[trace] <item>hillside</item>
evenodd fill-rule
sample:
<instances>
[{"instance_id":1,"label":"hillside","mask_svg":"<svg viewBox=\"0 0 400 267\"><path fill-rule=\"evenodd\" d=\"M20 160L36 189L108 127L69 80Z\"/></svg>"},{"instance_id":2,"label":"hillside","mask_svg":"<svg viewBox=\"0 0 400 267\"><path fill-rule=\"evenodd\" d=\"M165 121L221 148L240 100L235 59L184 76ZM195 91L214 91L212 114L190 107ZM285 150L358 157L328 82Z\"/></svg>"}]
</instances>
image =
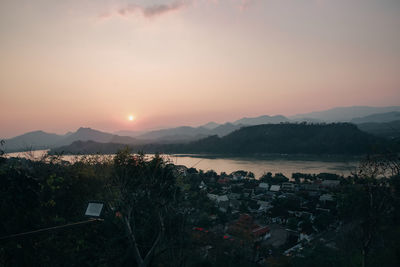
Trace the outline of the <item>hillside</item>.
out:
<instances>
[{"instance_id":1,"label":"hillside","mask_svg":"<svg viewBox=\"0 0 400 267\"><path fill-rule=\"evenodd\" d=\"M64 136L51 133L47 133L42 131L33 131L16 137L5 140L4 148L6 152L10 152L19 150L20 151L35 149L46 149L53 146L58 142L64 138Z\"/></svg>"},{"instance_id":2,"label":"hillside","mask_svg":"<svg viewBox=\"0 0 400 267\"><path fill-rule=\"evenodd\" d=\"M100 131L94 129L81 127L76 132L69 135L64 138L56 144L58 146L63 145L67 145L72 143L75 141L93 141L103 143L115 143L130 144L138 142L136 139L128 136L121 136Z\"/></svg>"},{"instance_id":3,"label":"hillside","mask_svg":"<svg viewBox=\"0 0 400 267\"><path fill-rule=\"evenodd\" d=\"M183 126L174 128L170 128L153 131L148 132L143 134L136 137L138 139L156 142L159 143L170 143L174 141L180 143L193 141L213 135L223 136L228 134L235 130L236 130L243 126L242 124L235 125L230 123L229 123L219 125L217 124L210 124L206 126L208 127L203 126L197 127Z\"/></svg>"},{"instance_id":4,"label":"hillside","mask_svg":"<svg viewBox=\"0 0 400 267\"><path fill-rule=\"evenodd\" d=\"M335 124L314 124L310 125L304 124L272 124L247 127L241 129L221 138L215 136L204 139L198 141L182 147L182 152L205 153L227 153L238 154L257 153L318 154L361 154L371 152L386 145L386 141L380 139L361 131L355 125L344 123L339 123Z\"/></svg>"},{"instance_id":5,"label":"hillside","mask_svg":"<svg viewBox=\"0 0 400 267\"><path fill-rule=\"evenodd\" d=\"M72 133L68 133L64 135L60 135L48 133L41 131L36 131L5 140L5 151L8 152L51 148L68 145L76 141L89 141L89 140L101 143L113 143L130 144L135 143L137 144L141 142L134 138L126 136L120 136L108 133L103 132L89 128L85 128L81 127L77 131Z\"/></svg>"},{"instance_id":6,"label":"hillside","mask_svg":"<svg viewBox=\"0 0 400 267\"><path fill-rule=\"evenodd\" d=\"M232 123L235 125L253 125L270 124L274 124L284 122L289 122L289 119L281 115L272 116L264 115L262 116L250 118L245 117L234 122Z\"/></svg>"},{"instance_id":7,"label":"hillside","mask_svg":"<svg viewBox=\"0 0 400 267\"><path fill-rule=\"evenodd\" d=\"M400 106L375 107L367 106L352 106L348 107L338 107L327 110L313 112L295 115L290 117L291 120L295 120L303 118L313 119L314 120L328 122L350 122L353 118L365 117L374 114L391 112L396 111L400 111Z\"/></svg>"},{"instance_id":8,"label":"hillside","mask_svg":"<svg viewBox=\"0 0 400 267\"><path fill-rule=\"evenodd\" d=\"M355 125L346 123L328 124L288 124L272 124L244 127L224 137L212 136L186 144L159 144L141 145L129 146L135 151L170 153L200 153L223 154L233 154L237 155L244 154L322 154L355 155L380 152L385 149L393 149L395 148L390 141L373 136L358 129ZM52 152L78 153L95 153L100 152L115 153L122 145L118 144L111 145L91 143L75 144L52 150ZM79 145L85 150L79 150Z\"/></svg>"},{"instance_id":9,"label":"hillside","mask_svg":"<svg viewBox=\"0 0 400 267\"><path fill-rule=\"evenodd\" d=\"M400 112L396 111L392 111L394 112L381 113L373 114L368 116L356 118L352 119L351 122L356 124L365 123L382 123L395 121L399 121L400 119Z\"/></svg>"},{"instance_id":10,"label":"hillside","mask_svg":"<svg viewBox=\"0 0 400 267\"><path fill-rule=\"evenodd\" d=\"M398 121L394 121L381 123L371 122L373 123L362 123L357 125L357 127L361 130L371 134L389 139L400 138L400 120L396 120Z\"/></svg>"}]
</instances>

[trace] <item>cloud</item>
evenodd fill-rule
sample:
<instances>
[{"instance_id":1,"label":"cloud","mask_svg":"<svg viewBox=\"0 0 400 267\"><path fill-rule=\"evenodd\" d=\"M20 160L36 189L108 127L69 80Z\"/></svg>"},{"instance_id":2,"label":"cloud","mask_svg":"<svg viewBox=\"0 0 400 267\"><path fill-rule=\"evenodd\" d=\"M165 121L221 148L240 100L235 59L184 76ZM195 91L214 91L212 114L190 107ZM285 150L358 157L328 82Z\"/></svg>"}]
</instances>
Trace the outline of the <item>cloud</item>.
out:
<instances>
[{"instance_id":1,"label":"cloud","mask_svg":"<svg viewBox=\"0 0 400 267\"><path fill-rule=\"evenodd\" d=\"M186 8L190 6L195 6L199 3L204 2L202 3L217 5L219 4L219 0L176 0L165 4L153 4L145 6L137 4L129 4L124 6L120 6L112 11L105 12L97 16L101 19L107 19L117 15L124 17L127 17L135 15L141 15L147 18L152 18L164 15L168 13L173 12L179 11ZM228 3L233 7L238 8L243 11L249 8L258 2L260 0L232 0Z\"/></svg>"},{"instance_id":2,"label":"cloud","mask_svg":"<svg viewBox=\"0 0 400 267\"><path fill-rule=\"evenodd\" d=\"M191 3L187 1L175 1L169 4L157 4L144 7L139 5L133 4L126 6L121 8L117 11L119 15L124 16L129 16L136 13L140 13L145 17L150 18L160 16L170 12L177 11L182 9L186 7Z\"/></svg>"},{"instance_id":3,"label":"cloud","mask_svg":"<svg viewBox=\"0 0 400 267\"><path fill-rule=\"evenodd\" d=\"M243 11L247 9L251 6L257 2L257 0L240 0L239 7L240 10Z\"/></svg>"}]
</instances>

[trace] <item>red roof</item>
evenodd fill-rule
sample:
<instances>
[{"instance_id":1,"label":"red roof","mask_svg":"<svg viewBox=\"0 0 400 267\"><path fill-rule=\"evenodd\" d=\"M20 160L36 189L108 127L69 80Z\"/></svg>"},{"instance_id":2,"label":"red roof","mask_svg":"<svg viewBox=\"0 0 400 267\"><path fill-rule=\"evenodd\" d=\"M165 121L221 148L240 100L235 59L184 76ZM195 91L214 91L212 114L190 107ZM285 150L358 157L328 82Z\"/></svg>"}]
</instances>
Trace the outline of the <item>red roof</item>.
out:
<instances>
[{"instance_id":1,"label":"red roof","mask_svg":"<svg viewBox=\"0 0 400 267\"><path fill-rule=\"evenodd\" d=\"M270 232L270 230L268 226L265 226L257 228L252 231L255 236L265 235L265 234Z\"/></svg>"},{"instance_id":2,"label":"red roof","mask_svg":"<svg viewBox=\"0 0 400 267\"><path fill-rule=\"evenodd\" d=\"M229 179L225 178L220 178L220 180L219 178L217 182L221 184L225 184L225 183L229 182Z\"/></svg>"}]
</instances>

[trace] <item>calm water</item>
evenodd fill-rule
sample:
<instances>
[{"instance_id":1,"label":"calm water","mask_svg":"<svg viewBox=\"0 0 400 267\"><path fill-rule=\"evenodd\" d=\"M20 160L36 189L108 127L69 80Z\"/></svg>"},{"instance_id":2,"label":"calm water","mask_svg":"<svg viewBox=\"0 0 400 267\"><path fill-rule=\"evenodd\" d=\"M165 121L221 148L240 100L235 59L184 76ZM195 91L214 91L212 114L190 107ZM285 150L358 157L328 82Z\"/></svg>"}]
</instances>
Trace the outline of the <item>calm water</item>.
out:
<instances>
[{"instance_id":1,"label":"calm water","mask_svg":"<svg viewBox=\"0 0 400 267\"><path fill-rule=\"evenodd\" d=\"M173 163L204 170L213 170L218 173L223 172L230 173L239 170L244 170L253 172L257 178L266 172L276 173L280 172L291 178L291 174L296 172L316 174L323 172L335 173L341 175L347 176L354 172L357 166L359 161L353 158L331 158L325 159L298 157L300 158L290 157L270 157L266 158L238 157L211 157L199 155L166 155ZM7 154L11 157L18 157L39 158L47 152L45 149L38 151L34 151L29 154L23 152ZM69 161L73 161L82 156L64 156L63 159Z\"/></svg>"}]
</instances>

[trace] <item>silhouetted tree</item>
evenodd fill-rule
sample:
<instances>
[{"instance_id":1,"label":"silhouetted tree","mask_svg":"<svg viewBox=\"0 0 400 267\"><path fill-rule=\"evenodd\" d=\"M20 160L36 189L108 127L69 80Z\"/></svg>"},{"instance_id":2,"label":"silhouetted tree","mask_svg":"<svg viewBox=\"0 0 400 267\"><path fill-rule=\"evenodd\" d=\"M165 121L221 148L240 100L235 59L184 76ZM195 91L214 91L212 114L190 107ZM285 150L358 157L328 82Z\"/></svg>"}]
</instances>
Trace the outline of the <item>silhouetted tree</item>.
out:
<instances>
[{"instance_id":1,"label":"silhouetted tree","mask_svg":"<svg viewBox=\"0 0 400 267\"><path fill-rule=\"evenodd\" d=\"M370 254L371 248L374 242L382 232L382 227L390 221L393 215L394 207L393 191L391 187L391 178L399 176L399 160L398 156L388 155L379 156L369 157L362 161L355 179L355 184L348 187L345 197L339 204L342 217L346 221L352 226L353 231L353 235L359 243L359 247L361 251L362 266L368 266L367 261Z\"/></svg>"},{"instance_id":2,"label":"silhouetted tree","mask_svg":"<svg viewBox=\"0 0 400 267\"><path fill-rule=\"evenodd\" d=\"M131 242L131 249L138 266L148 266L153 258L156 249L160 247L168 231L168 219L173 213L173 204L179 191L176 182L173 165L168 165L158 154L148 161L143 154L136 155L132 155L127 148L117 153L114 159L115 175L114 180L114 184L119 196L118 204L126 232Z\"/></svg>"}]
</instances>

